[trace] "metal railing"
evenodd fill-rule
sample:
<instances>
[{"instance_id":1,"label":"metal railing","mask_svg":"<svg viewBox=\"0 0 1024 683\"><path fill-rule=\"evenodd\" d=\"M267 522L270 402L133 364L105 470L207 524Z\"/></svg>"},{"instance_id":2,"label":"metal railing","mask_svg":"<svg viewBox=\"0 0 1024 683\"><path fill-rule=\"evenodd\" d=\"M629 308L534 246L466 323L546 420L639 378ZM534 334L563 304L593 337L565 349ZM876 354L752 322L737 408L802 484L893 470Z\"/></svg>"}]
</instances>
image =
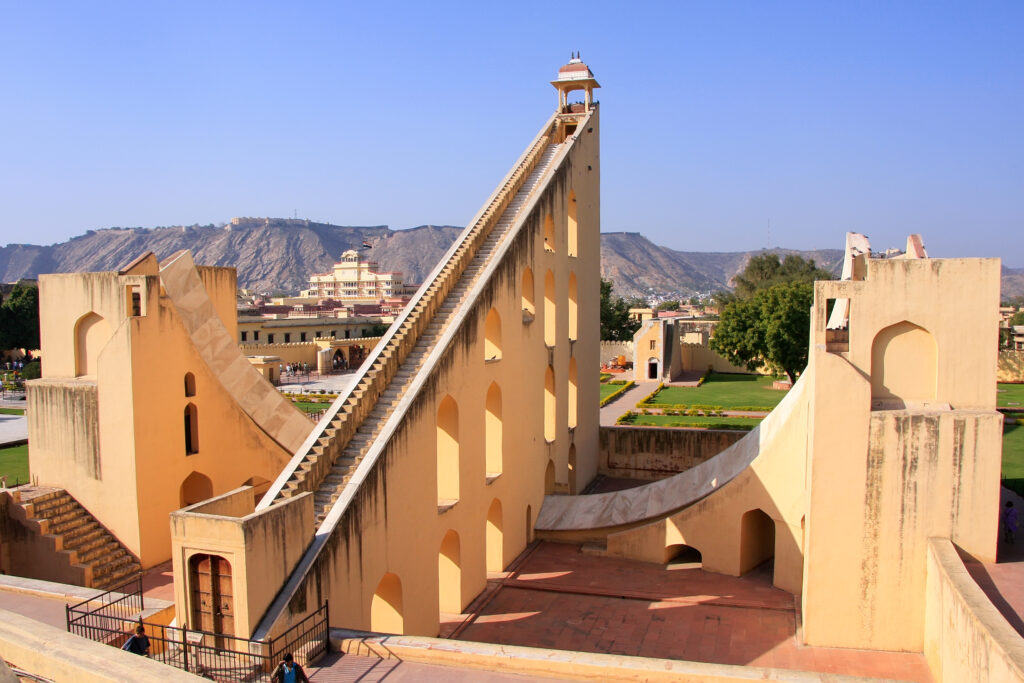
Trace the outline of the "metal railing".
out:
<instances>
[{"instance_id":1,"label":"metal railing","mask_svg":"<svg viewBox=\"0 0 1024 683\"><path fill-rule=\"evenodd\" d=\"M327 602L281 635L269 641L260 641L227 634L159 624L141 619L144 605L141 575L116 589L66 608L67 631L83 637L119 648L135 633L136 626L143 626L150 645L148 656L156 661L217 681L269 682L284 653L292 653L299 662L309 662L328 650L328 606Z\"/></svg>"}]
</instances>

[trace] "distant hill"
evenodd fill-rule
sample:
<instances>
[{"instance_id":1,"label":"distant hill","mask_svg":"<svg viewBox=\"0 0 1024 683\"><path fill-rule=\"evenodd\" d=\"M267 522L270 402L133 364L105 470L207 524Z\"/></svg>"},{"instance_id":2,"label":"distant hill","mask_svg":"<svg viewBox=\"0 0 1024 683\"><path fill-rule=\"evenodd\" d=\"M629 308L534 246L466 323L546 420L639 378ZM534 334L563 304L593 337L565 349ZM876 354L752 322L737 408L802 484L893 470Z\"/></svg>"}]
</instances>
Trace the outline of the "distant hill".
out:
<instances>
[{"instance_id":1,"label":"distant hill","mask_svg":"<svg viewBox=\"0 0 1024 683\"><path fill-rule=\"evenodd\" d=\"M844 250L835 249L806 251L778 248L769 250L734 252L690 252L678 251L656 245L638 233L602 233L602 276L614 281L614 290L619 296L648 298L655 296L688 297L696 293L706 293L733 287L730 280L744 268L752 256L768 251L783 254L795 254L814 261L818 266L839 274Z\"/></svg>"},{"instance_id":2,"label":"distant hill","mask_svg":"<svg viewBox=\"0 0 1024 683\"><path fill-rule=\"evenodd\" d=\"M383 270L404 272L406 282L417 283L428 273L461 229L449 226L425 226L397 231L384 226L342 226L290 219L242 218L224 226L187 226L152 228L115 228L92 231L62 243L46 246L12 244L0 249L0 281L7 282L51 272L110 271L126 264L142 253L152 250L160 260L182 249L192 249L196 263L237 268L239 286L260 291L296 291L307 285L311 273L328 271L343 251L359 247L366 241L374 247L362 252L380 263Z\"/></svg>"},{"instance_id":3,"label":"distant hill","mask_svg":"<svg viewBox=\"0 0 1024 683\"><path fill-rule=\"evenodd\" d=\"M291 219L239 218L226 225L102 229L50 246L15 244L0 247L0 283L35 277L42 273L115 270L146 251L152 251L161 259L181 249L191 249L200 264L236 267L239 286L260 291L296 291L305 286L311 273L328 271L343 251L368 243L373 247L362 252L379 263L383 271L402 271L406 282L419 283L430 271L462 228L426 225L397 231L384 226L342 226ZM724 252L683 252L656 245L638 233L602 233L602 276L613 280L615 294L625 297L685 297L731 287L730 281L758 251ZM778 248L770 250L781 254L798 254L837 274L840 269L842 249L804 251ZM1024 295L1024 269L1003 268L1003 297Z\"/></svg>"}]
</instances>

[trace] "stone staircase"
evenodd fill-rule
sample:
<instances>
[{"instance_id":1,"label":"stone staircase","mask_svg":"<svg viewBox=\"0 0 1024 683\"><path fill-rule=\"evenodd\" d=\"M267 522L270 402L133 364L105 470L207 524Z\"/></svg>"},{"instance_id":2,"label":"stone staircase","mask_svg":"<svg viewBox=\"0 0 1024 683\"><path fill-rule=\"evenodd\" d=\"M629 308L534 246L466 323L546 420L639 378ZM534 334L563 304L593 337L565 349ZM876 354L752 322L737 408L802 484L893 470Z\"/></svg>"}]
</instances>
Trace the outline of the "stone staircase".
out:
<instances>
[{"instance_id":1,"label":"stone staircase","mask_svg":"<svg viewBox=\"0 0 1024 683\"><path fill-rule=\"evenodd\" d=\"M449 327L456 313L490 261L495 251L538 186L561 145L549 143L542 153L537 163L502 213L491 232L481 243L464 270L396 370L390 380L375 398L367 393L372 381L367 377L358 384L352 394L353 402L372 400L372 407L353 430L354 406L342 404L297 467L293 476L283 487L281 495L289 497L306 490L314 491L315 526L319 527L402 399L434 346ZM378 364L382 370L388 357L398 349L384 349ZM352 435L345 441L345 433Z\"/></svg>"},{"instance_id":2,"label":"stone staircase","mask_svg":"<svg viewBox=\"0 0 1024 683\"><path fill-rule=\"evenodd\" d=\"M105 590L113 588L141 572L141 563L123 545L65 490L40 487L21 487L10 516L18 520L32 532L39 534L53 550L56 562L67 565L70 572L80 577L83 586Z\"/></svg>"}]
</instances>

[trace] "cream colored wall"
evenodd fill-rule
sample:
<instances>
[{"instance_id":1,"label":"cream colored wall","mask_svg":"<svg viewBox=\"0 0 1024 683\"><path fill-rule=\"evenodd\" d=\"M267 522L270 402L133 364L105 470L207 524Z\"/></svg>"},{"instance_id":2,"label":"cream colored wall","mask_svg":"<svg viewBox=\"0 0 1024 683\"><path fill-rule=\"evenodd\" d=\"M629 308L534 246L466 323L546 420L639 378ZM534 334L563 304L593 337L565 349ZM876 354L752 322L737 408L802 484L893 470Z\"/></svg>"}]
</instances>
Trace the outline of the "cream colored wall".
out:
<instances>
[{"instance_id":1,"label":"cream colored wall","mask_svg":"<svg viewBox=\"0 0 1024 683\"><path fill-rule=\"evenodd\" d=\"M316 366L317 353L320 347L311 341L304 343L276 344L241 344L240 348L245 355L273 355L280 357L280 364L308 362L312 368Z\"/></svg>"},{"instance_id":2,"label":"cream colored wall","mask_svg":"<svg viewBox=\"0 0 1024 683\"><path fill-rule=\"evenodd\" d=\"M744 367L736 366L703 344L685 344L681 344L682 365L685 370L704 372L710 369L715 372L721 373L744 374L752 374ZM757 374L771 374L768 370L764 368L759 370Z\"/></svg>"},{"instance_id":3,"label":"cream colored wall","mask_svg":"<svg viewBox=\"0 0 1024 683\"><path fill-rule=\"evenodd\" d=\"M660 381L664 370L664 362L662 344L662 324L656 319L648 319L634 336L633 342L634 356L634 382L645 382ZM650 378L648 364L652 358L657 360L658 366L657 377Z\"/></svg>"},{"instance_id":4,"label":"cream colored wall","mask_svg":"<svg viewBox=\"0 0 1024 683\"><path fill-rule=\"evenodd\" d=\"M29 402L37 408L29 412L32 472L42 484L64 488L121 540L148 567L170 559L169 512L181 507L180 486L195 471L210 478L214 493L233 489L254 475L271 481L291 456L248 417L199 355L168 298L163 296L157 275L79 274L43 275L40 279L41 333L47 360L43 378L30 384ZM90 378L75 379L75 323L91 311L101 315L112 332L97 356L97 373ZM231 334L235 334L235 277L231 269L199 268L215 312ZM198 411L199 453L186 456L184 440L184 409L191 402ZM128 317L127 284L140 286L144 316ZM197 396L185 397L184 378L187 371L196 376ZM90 437L99 441L99 466L85 454ZM95 408L89 413L90 391L95 395ZM73 406L72 419L67 419L67 406Z\"/></svg>"},{"instance_id":5,"label":"cream colored wall","mask_svg":"<svg viewBox=\"0 0 1024 683\"><path fill-rule=\"evenodd\" d=\"M599 195L596 111L567 160L557 172L484 292L471 318L456 336L427 389L420 395L371 477L365 481L293 602L307 607L329 597L333 624L356 628L371 628L370 606L379 581L389 572L401 580L404 610L404 632L434 636L439 629L439 587L438 554L445 535L452 529L458 534L461 552L461 588L458 600L463 607L486 586L486 517L494 499L502 502L503 567L522 551L532 534L527 515L534 521L542 503L545 471L550 460L555 463L556 483L566 489L571 487L568 459L570 442L577 450L576 488L582 488L597 472L599 305ZM460 478L458 503L442 513L438 508L435 449L437 437L435 421L439 405L449 395L457 402L459 414ZM484 453L485 396L493 381L502 391L504 458L501 476L487 484ZM545 369L551 363L556 377L556 439L550 444L544 441L543 393ZM556 274L556 346L551 350L544 345L544 279L548 268ZM484 320L492 306L502 318L502 360L484 362ZM530 322L522 323L520 280L525 266L533 268L538 316ZM576 191L579 257L566 256L566 202L570 187ZM575 431L567 429L567 380L570 358L577 359L579 420ZM568 343L567 299L569 272L575 272L579 294L579 340ZM547 213L554 217L556 240L554 254L544 251L542 229Z\"/></svg>"},{"instance_id":6,"label":"cream colored wall","mask_svg":"<svg viewBox=\"0 0 1024 683\"><path fill-rule=\"evenodd\" d=\"M926 541L930 536L946 536L977 557L994 559L997 529L1001 418L994 410L996 330L990 323L999 292L999 262L993 259L869 260L866 282L817 282L811 350L814 385L810 439L814 455L811 466L803 599L805 640L814 645L919 651L923 645ZM892 326L907 321L928 331L935 343L934 402L908 410L872 410L872 375L878 372L876 339ZM842 353L825 351L825 300L851 297L849 351ZM906 388L913 377L902 376L899 384L915 398L932 385ZM932 353L932 340L924 340L922 352Z\"/></svg>"},{"instance_id":7,"label":"cream colored wall","mask_svg":"<svg viewBox=\"0 0 1024 683\"><path fill-rule=\"evenodd\" d=\"M232 570L231 582L233 597L235 635L246 637L251 634L263 612L302 555L313 523L313 495L306 493L269 508L260 514L253 514L255 503L253 487L245 486L173 513L170 517L173 548L172 559L175 578L175 603L179 624L191 622L187 597L192 594L191 575L188 569L190 557L197 554L216 554L228 560Z\"/></svg>"},{"instance_id":8,"label":"cream colored wall","mask_svg":"<svg viewBox=\"0 0 1024 683\"><path fill-rule=\"evenodd\" d=\"M0 658L24 670L53 681L74 681L78 683L108 683L112 681L191 683L204 680L198 676L144 657L74 635L24 615L0 609Z\"/></svg>"},{"instance_id":9,"label":"cream colored wall","mask_svg":"<svg viewBox=\"0 0 1024 683\"><path fill-rule=\"evenodd\" d=\"M256 344L260 345L269 344L268 334L274 334L274 345L285 345L284 333L290 334L290 344L301 343L301 333L307 333L306 343L312 343L317 337L317 332L323 337L330 337L333 331L337 340L345 339L345 331L349 332L352 340L367 335L373 327L380 319L368 320L364 317L353 320L338 318L288 318L282 319L260 318L256 319L244 318L240 320L236 319L237 330L233 333L234 337L241 345ZM260 332L260 340L255 340L253 334L256 330ZM240 334L244 330L247 334L246 340L242 342Z\"/></svg>"},{"instance_id":10,"label":"cream colored wall","mask_svg":"<svg viewBox=\"0 0 1024 683\"><path fill-rule=\"evenodd\" d=\"M983 681L1024 682L1024 641L991 602L968 572L952 543L942 537L928 540L927 555L927 601L924 652L934 679L938 682Z\"/></svg>"},{"instance_id":11,"label":"cream colored wall","mask_svg":"<svg viewBox=\"0 0 1024 683\"><path fill-rule=\"evenodd\" d=\"M133 368L129 362L131 331L127 317L126 289L115 273L40 275L40 325L42 352L47 358L41 379L28 382L30 458L30 468L40 484L63 487L137 555L141 549L138 489L135 485L135 428L130 410L134 397ZM97 353L97 373L90 378L75 379L75 327L78 320L94 311L106 320L112 335ZM152 278L132 279L142 283L144 296L154 296ZM99 443L98 467L88 452L90 440ZM102 405L111 406L95 421ZM72 407L72 419L67 419L68 407Z\"/></svg>"},{"instance_id":12,"label":"cream colored wall","mask_svg":"<svg viewBox=\"0 0 1024 683\"><path fill-rule=\"evenodd\" d=\"M666 518L632 529L613 532L606 537L608 554L661 563L666 561L666 551L676 545L687 545L700 550L704 569L737 576L744 573L741 561L744 545L756 544L755 539L744 538L741 532L743 515L759 509L774 520L774 586L799 594L802 577L802 545L801 521L805 511L804 470L807 455L806 428L808 417L808 392L806 384L798 384L757 432L746 436L758 440L758 454L751 464L732 480L719 484L720 488L698 502Z\"/></svg>"}]
</instances>

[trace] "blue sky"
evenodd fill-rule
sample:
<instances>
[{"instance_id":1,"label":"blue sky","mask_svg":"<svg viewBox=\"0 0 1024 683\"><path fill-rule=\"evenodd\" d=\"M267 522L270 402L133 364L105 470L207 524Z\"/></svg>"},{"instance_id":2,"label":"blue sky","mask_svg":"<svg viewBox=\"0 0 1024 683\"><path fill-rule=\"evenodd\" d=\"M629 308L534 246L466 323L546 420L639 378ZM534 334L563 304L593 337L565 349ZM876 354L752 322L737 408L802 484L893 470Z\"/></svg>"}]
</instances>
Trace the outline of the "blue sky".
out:
<instances>
[{"instance_id":1,"label":"blue sky","mask_svg":"<svg viewBox=\"0 0 1024 683\"><path fill-rule=\"evenodd\" d=\"M0 242L52 243L97 227L220 223L236 215L298 217L349 225L465 224L553 110L557 95L548 83L573 50L580 50L602 85L602 231L639 231L660 245L698 251L754 249L770 245L800 248L841 247L845 230L866 232L877 249L902 244L908 232L922 232L932 256L1002 256L1006 265L1024 268L1024 3L775 3L347 3L169 2L45 3L7 2L0 6L0 131Z\"/></svg>"}]
</instances>

